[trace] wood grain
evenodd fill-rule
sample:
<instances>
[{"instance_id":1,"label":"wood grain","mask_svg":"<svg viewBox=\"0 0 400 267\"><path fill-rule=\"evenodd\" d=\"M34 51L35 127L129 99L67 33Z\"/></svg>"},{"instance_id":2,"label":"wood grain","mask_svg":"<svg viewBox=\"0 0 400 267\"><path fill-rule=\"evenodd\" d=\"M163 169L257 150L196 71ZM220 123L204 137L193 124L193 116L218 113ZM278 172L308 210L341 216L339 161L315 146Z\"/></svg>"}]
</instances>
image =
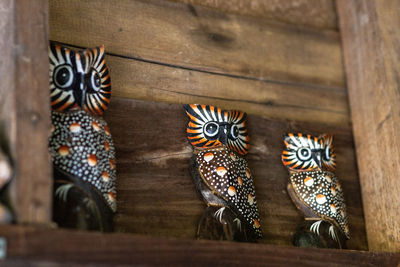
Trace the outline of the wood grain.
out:
<instances>
[{"instance_id":1,"label":"wood grain","mask_svg":"<svg viewBox=\"0 0 400 267\"><path fill-rule=\"evenodd\" d=\"M213 74L194 70L190 70L113 55L107 54L106 59L112 78L113 96L142 100L182 104L187 103L201 103L219 106L228 109L239 109L251 114L258 115L275 119L286 120L303 121L346 126L350 125L350 117L346 89L324 90L310 86L276 83L268 81L259 81ZM59 44L75 50L80 50L85 48L60 43Z\"/></svg>"},{"instance_id":2,"label":"wood grain","mask_svg":"<svg viewBox=\"0 0 400 267\"><path fill-rule=\"evenodd\" d=\"M120 232L128 232L156 236L165 236L185 238L194 238L199 220L205 207L196 191L189 172L189 159L193 151L185 138L185 131L188 120L181 105L154 103L113 97L110 107L105 116L113 135L117 153L117 171L118 213L116 217L116 229ZM286 131L300 131L314 133L330 132L334 134L338 157L338 169L336 173L343 185L347 202L352 238L348 243L349 249L367 249L359 183L357 175L351 131L351 127L342 127L319 124L285 122L266 119L257 116L249 115L249 128L252 147L247 159L255 179L255 184L264 238L259 242L280 245L291 245L293 235L302 219L286 192L288 173L279 159L283 147L282 138Z\"/></svg>"},{"instance_id":3,"label":"wood grain","mask_svg":"<svg viewBox=\"0 0 400 267\"><path fill-rule=\"evenodd\" d=\"M321 262L325 266L397 266L400 262L400 255L392 253L377 253L361 251L336 250L328 249L312 249L281 247L262 244L240 243L235 243L224 241L200 241L181 239L145 237L126 234L107 234L62 230L53 230L13 226L5 226L0 228L0 235L7 238L7 259L2 262L8 266L26 266L27 264L37 266L78 266L116 266L134 265L147 266L279 266L321 266Z\"/></svg>"},{"instance_id":4,"label":"wood grain","mask_svg":"<svg viewBox=\"0 0 400 267\"><path fill-rule=\"evenodd\" d=\"M313 87L265 82L251 80L218 75L179 68L108 55L107 64L111 71L113 87L113 95L127 98L174 103L202 103L215 105L229 109L240 109L252 114L284 120L306 121L340 125L350 125L347 95L346 89L336 90L324 90Z\"/></svg>"},{"instance_id":5,"label":"wood grain","mask_svg":"<svg viewBox=\"0 0 400 267\"><path fill-rule=\"evenodd\" d=\"M118 55L190 69L262 81L270 80L279 82L309 84L324 89L344 88L344 80L339 36L336 32L301 29L295 26L224 13L201 7L190 7L186 4L157 0L143 1L113 0L57 1L51 0L50 5L50 36L52 40L84 47L90 47L105 43L107 51Z\"/></svg>"},{"instance_id":6,"label":"wood grain","mask_svg":"<svg viewBox=\"0 0 400 267\"><path fill-rule=\"evenodd\" d=\"M220 0L173 0L171 1L182 2L194 5L199 5L219 10L223 12L258 17L266 19L278 21L299 26L311 27L323 30L326 29L337 30L337 22L335 6L335 1L333 0L258 0L246 1L248 0L232 0L228 1Z\"/></svg>"},{"instance_id":7,"label":"wood grain","mask_svg":"<svg viewBox=\"0 0 400 267\"><path fill-rule=\"evenodd\" d=\"M400 129L400 93L399 64L400 52L400 30L398 26L400 22L400 2L395 0L379 1L338 1L338 8L343 39L344 56L348 82L354 132L363 198L369 246L371 250L380 251L400 251L400 181L398 177L400 166L400 143L398 138Z\"/></svg>"},{"instance_id":8,"label":"wood grain","mask_svg":"<svg viewBox=\"0 0 400 267\"><path fill-rule=\"evenodd\" d=\"M50 117L48 82L48 62L47 47L48 33L47 29L48 13L48 3L44 0L35 1L23 0L6 0L0 2L1 23L0 28L2 33L0 37L1 62L0 71L3 84L0 88L1 124L4 136L8 143L12 159L15 165L15 176L11 185L11 195L17 221L21 223L49 223L51 206L51 173L50 160L47 150L47 139L49 135Z\"/></svg>"}]
</instances>

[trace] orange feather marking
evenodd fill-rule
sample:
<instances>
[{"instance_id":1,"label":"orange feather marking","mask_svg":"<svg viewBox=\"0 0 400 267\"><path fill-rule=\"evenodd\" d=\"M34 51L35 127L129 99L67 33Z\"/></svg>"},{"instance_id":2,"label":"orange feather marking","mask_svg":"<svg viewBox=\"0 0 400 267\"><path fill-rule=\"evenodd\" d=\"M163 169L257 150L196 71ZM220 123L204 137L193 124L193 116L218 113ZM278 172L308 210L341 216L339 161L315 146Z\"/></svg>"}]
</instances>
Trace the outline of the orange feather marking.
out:
<instances>
[{"instance_id":1,"label":"orange feather marking","mask_svg":"<svg viewBox=\"0 0 400 267\"><path fill-rule=\"evenodd\" d=\"M195 145L208 141L204 138L201 139L201 140L194 142L192 142L192 145Z\"/></svg>"},{"instance_id":2,"label":"orange feather marking","mask_svg":"<svg viewBox=\"0 0 400 267\"><path fill-rule=\"evenodd\" d=\"M187 128L187 133L200 133L198 134L202 133L198 131L200 130L194 130Z\"/></svg>"}]
</instances>

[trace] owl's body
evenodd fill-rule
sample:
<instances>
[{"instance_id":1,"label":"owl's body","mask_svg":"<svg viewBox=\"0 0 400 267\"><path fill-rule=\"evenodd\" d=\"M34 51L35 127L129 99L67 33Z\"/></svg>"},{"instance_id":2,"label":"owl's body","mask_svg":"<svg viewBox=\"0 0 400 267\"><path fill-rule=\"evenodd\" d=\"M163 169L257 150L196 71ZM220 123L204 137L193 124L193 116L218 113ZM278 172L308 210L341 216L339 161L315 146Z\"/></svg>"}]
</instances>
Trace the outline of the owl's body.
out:
<instances>
[{"instance_id":1,"label":"owl's body","mask_svg":"<svg viewBox=\"0 0 400 267\"><path fill-rule=\"evenodd\" d=\"M110 78L105 64L103 47L76 53L66 48L51 44L49 49L50 67L50 82L52 113L52 134L49 141L49 149L52 156L54 168L54 192L55 196L54 207L54 219L60 226L65 227L93 230L111 231L113 215L116 210L116 196L115 181L116 177L115 160L115 150L110 132L106 122L100 116L106 109L111 95Z\"/></svg>"},{"instance_id":2,"label":"owl's body","mask_svg":"<svg viewBox=\"0 0 400 267\"><path fill-rule=\"evenodd\" d=\"M245 126L245 113L235 111L227 112L211 106L199 105L185 105L186 112L191 119L187 131L189 142L195 147L191 162L192 176L197 187L208 207L199 226L198 237L202 238L223 239L245 241L254 241L261 237L260 223L252 176L245 159L240 156L247 153L249 140Z\"/></svg>"},{"instance_id":3,"label":"owl's body","mask_svg":"<svg viewBox=\"0 0 400 267\"><path fill-rule=\"evenodd\" d=\"M286 149L282 152L282 162L290 170L290 177L288 185L288 193L299 210L303 212L306 221L300 228L295 237L294 244L301 246L313 246L322 247L341 248L345 247L345 240L350 237L349 232L346 212L346 208L342 188L339 181L334 174L329 172L335 169L335 154L333 153L332 138L331 136L324 135L318 138L299 134L288 134L285 138ZM329 171L322 170L323 167L329 169Z\"/></svg>"}]
</instances>

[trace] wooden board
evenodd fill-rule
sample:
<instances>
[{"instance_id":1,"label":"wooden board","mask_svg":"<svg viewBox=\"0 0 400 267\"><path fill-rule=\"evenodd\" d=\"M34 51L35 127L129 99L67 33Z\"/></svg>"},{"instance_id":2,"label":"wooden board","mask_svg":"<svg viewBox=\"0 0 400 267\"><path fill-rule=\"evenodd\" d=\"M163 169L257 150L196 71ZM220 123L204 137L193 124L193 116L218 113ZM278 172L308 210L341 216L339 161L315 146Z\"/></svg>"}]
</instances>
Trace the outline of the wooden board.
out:
<instances>
[{"instance_id":1,"label":"wooden board","mask_svg":"<svg viewBox=\"0 0 400 267\"><path fill-rule=\"evenodd\" d=\"M272 246L263 244L237 243L218 241L199 241L180 239L153 238L123 234L108 234L81 232L77 231L37 229L15 226L1 226L0 235L7 238L7 258L3 263L8 266L50 266L93 266L128 265L155 266L284 266L337 266L398 266L400 259L399 254L358 251L321 249L308 249Z\"/></svg>"},{"instance_id":2,"label":"wooden board","mask_svg":"<svg viewBox=\"0 0 400 267\"><path fill-rule=\"evenodd\" d=\"M301 29L295 26L236 15L231 15L201 7L190 7L185 4L159 0L141 1L116 0L70 1L52 1L50 3L50 39L77 46L89 47L105 44L107 52L122 56L139 59L148 62L155 62L182 68L261 81L275 81L283 83L299 83L305 85L311 85L322 90L344 88L344 80L339 35L335 32Z\"/></svg>"},{"instance_id":3,"label":"wooden board","mask_svg":"<svg viewBox=\"0 0 400 267\"><path fill-rule=\"evenodd\" d=\"M228 109L240 109L248 113L283 120L292 120L300 122L313 122L337 125L350 125L350 117L346 89L324 90L310 86L304 86L293 84L282 84L268 81L264 82L234 77L225 76L174 67L108 54L106 58L112 79L113 96L142 100L172 103L201 103L219 106ZM59 44L75 50L80 50L85 48L60 43Z\"/></svg>"},{"instance_id":4,"label":"wooden board","mask_svg":"<svg viewBox=\"0 0 400 267\"><path fill-rule=\"evenodd\" d=\"M195 189L188 168L192 149L185 138L185 131L188 120L181 105L153 103L113 97L110 108L104 116L109 125L115 141L117 153L117 168L118 213L116 217L116 227L118 232L128 232L156 236L168 236L194 239L197 225L205 206ZM352 249L367 249L359 183L357 175L351 131L350 127L336 127L319 124L301 124L271 120L249 115L249 127L252 147L247 158L254 177L264 236L260 242L279 245L290 245L298 223L302 221L302 217L297 211L286 192L288 173L279 159L283 147L282 136L287 131L303 131L316 134L328 132L334 133L338 157L338 169L336 173L342 181L347 202L352 237L347 246Z\"/></svg>"},{"instance_id":5,"label":"wooden board","mask_svg":"<svg viewBox=\"0 0 400 267\"><path fill-rule=\"evenodd\" d=\"M48 51L47 47L48 33L47 27L48 15L48 3L44 0L33 1L25 0L5 0L0 2L0 48L2 52L0 58L0 70L2 82L0 89L0 119L2 142L2 148L6 148L11 155L14 166L15 176L11 184L11 198L17 221L21 223L50 223L51 191L52 186L50 160L47 148L48 137L50 132L50 114L48 88Z\"/></svg>"},{"instance_id":6,"label":"wooden board","mask_svg":"<svg viewBox=\"0 0 400 267\"><path fill-rule=\"evenodd\" d=\"M199 5L215 9L223 11L221 12L245 15L263 18L301 26L317 28L322 30L326 29L337 30L337 20L334 0L287 0L283 1L279 0L254 0L250 1L244 0L232 0L228 1L222 0L173 0L171 1L182 2L194 5Z\"/></svg>"},{"instance_id":7,"label":"wooden board","mask_svg":"<svg viewBox=\"0 0 400 267\"><path fill-rule=\"evenodd\" d=\"M400 251L400 180L398 176L400 165L400 143L399 139L400 125L399 60L400 56L400 30L398 26L400 22L400 2L395 0L379 1L345 1L338 1L338 8L342 31L345 62L347 73L354 131L363 197L369 246L371 250L388 251Z\"/></svg>"},{"instance_id":8,"label":"wooden board","mask_svg":"<svg viewBox=\"0 0 400 267\"><path fill-rule=\"evenodd\" d=\"M113 95L127 98L174 103L202 103L215 105L229 109L240 109L249 113L283 120L288 119L298 121L318 122L327 124L350 125L346 89L330 90L323 90L315 87L265 82L218 75L145 62L138 60L108 55L107 62L111 72L113 91Z\"/></svg>"}]
</instances>

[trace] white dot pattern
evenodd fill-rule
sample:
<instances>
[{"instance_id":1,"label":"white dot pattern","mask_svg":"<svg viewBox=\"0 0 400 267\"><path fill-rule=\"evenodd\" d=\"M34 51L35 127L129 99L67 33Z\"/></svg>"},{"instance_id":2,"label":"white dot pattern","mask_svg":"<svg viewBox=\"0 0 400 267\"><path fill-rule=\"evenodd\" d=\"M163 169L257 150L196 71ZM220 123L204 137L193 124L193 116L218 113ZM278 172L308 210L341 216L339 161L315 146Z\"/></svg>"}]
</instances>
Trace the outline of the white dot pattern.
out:
<instances>
[{"instance_id":1,"label":"white dot pattern","mask_svg":"<svg viewBox=\"0 0 400 267\"><path fill-rule=\"evenodd\" d=\"M334 175L334 174L327 171L305 171L292 174L290 178L291 183L298 197L304 202L315 212L320 216L323 216L329 220L337 223L345 234L347 238L351 238L348 229L348 222L346 212L346 207L344 197L338 180ZM308 177L313 178L313 183L311 186L306 182L310 180Z\"/></svg>"},{"instance_id":2,"label":"white dot pattern","mask_svg":"<svg viewBox=\"0 0 400 267\"><path fill-rule=\"evenodd\" d=\"M259 224L259 216L253 181L246 160L238 156L227 148L224 147L202 150L196 155L196 160L202 177L207 186L218 196L224 199L228 203L229 207L242 216L255 232L258 237L262 236L261 230ZM206 161L203 156L210 153L214 154L212 160ZM221 168L226 169L226 172L221 176ZM246 170L250 177L246 176Z\"/></svg>"},{"instance_id":3,"label":"white dot pattern","mask_svg":"<svg viewBox=\"0 0 400 267\"><path fill-rule=\"evenodd\" d=\"M105 133L105 127L107 130L107 123L101 118L92 116L82 110L74 112L69 112L63 113L52 111L52 121L54 129L49 141L49 149L52 156L53 162L60 170L79 178L95 187L102 195L106 202L113 211L116 212L116 200L115 202L116 190L115 185L116 173L115 166L110 166L110 160L115 161L115 150L111 136ZM59 148L63 146L69 148L69 153L63 156L59 154ZM92 124L95 121L100 127L99 131L94 130ZM79 131L70 131L73 123L72 129L77 129L79 124Z\"/></svg>"}]
</instances>

